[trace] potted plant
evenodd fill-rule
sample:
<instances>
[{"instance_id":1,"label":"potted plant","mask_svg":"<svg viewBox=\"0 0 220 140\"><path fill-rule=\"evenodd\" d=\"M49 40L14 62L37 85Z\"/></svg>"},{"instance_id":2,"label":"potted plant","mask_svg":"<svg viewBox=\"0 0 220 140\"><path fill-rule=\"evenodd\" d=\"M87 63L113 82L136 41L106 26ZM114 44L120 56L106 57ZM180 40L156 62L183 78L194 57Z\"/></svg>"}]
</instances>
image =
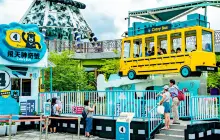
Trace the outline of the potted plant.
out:
<instances>
[{"instance_id":1,"label":"potted plant","mask_svg":"<svg viewBox=\"0 0 220 140\"><path fill-rule=\"evenodd\" d=\"M13 123L12 121L11 128L11 135L15 135L17 132L17 126L14 121ZM6 123L7 129L7 135L9 135L9 123L8 122Z\"/></svg>"},{"instance_id":2,"label":"potted plant","mask_svg":"<svg viewBox=\"0 0 220 140\"><path fill-rule=\"evenodd\" d=\"M0 125L0 136L1 136L5 135L6 131L6 127L4 123L1 122Z\"/></svg>"}]
</instances>

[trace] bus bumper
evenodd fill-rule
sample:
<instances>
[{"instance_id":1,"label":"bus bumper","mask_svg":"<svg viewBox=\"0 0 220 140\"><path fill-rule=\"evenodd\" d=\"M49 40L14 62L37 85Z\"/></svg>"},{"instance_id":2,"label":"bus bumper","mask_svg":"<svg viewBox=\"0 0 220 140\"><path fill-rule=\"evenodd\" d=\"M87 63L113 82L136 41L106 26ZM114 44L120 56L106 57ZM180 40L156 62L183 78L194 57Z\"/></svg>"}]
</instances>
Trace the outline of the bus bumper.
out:
<instances>
[{"instance_id":1,"label":"bus bumper","mask_svg":"<svg viewBox=\"0 0 220 140\"><path fill-rule=\"evenodd\" d=\"M204 66L196 66L196 71L207 71L214 72L218 72L218 67L214 67Z\"/></svg>"}]
</instances>

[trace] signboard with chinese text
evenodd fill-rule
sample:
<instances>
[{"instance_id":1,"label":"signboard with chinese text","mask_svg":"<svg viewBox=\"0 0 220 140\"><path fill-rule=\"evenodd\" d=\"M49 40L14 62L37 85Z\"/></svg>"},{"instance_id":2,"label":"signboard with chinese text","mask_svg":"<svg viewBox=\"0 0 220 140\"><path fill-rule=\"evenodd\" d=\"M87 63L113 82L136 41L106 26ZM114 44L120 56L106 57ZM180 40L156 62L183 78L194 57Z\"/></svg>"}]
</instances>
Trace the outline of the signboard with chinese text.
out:
<instances>
[{"instance_id":1,"label":"signboard with chinese text","mask_svg":"<svg viewBox=\"0 0 220 140\"><path fill-rule=\"evenodd\" d=\"M84 108L85 107L76 106L72 106L72 112L75 114L82 114L82 112Z\"/></svg>"},{"instance_id":2,"label":"signboard with chinese text","mask_svg":"<svg viewBox=\"0 0 220 140\"><path fill-rule=\"evenodd\" d=\"M46 53L46 45L44 42L44 38L42 34L41 34L37 25L24 25L16 23L12 23L8 25L0 25L0 45L1 49L0 50L0 56L5 59L12 62L17 63L31 64L39 62L42 59Z\"/></svg>"}]
</instances>

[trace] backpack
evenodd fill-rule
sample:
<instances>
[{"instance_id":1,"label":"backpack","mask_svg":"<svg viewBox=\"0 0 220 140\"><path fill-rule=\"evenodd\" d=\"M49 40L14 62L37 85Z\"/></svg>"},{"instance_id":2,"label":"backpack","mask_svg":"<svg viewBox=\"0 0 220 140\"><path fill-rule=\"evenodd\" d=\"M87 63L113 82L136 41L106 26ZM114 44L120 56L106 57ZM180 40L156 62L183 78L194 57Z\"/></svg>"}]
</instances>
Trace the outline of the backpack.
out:
<instances>
[{"instance_id":1,"label":"backpack","mask_svg":"<svg viewBox=\"0 0 220 140\"><path fill-rule=\"evenodd\" d=\"M184 93L180 90L176 89L178 90L178 96L177 97L179 101L184 101L185 99Z\"/></svg>"},{"instance_id":2,"label":"backpack","mask_svg":"<svg viewBox=\"0 0 220 140\"><path fill-rule=\"evenodd\" d=\"M54 105L51 105L51 116L55 116L55 115L54 108L53 110Z\"/></svg>"},{"instance_id":3,"label":"backpack","mask_svg":"<svg viewBox=\"0 0 220 140\"><path fill-rule=\"evenodd\" d=\"M89 113L86 113L85 108L84 108L82 112L82 116L85 121L87 117L87 115Z\"/></svg>"}]
</instances>

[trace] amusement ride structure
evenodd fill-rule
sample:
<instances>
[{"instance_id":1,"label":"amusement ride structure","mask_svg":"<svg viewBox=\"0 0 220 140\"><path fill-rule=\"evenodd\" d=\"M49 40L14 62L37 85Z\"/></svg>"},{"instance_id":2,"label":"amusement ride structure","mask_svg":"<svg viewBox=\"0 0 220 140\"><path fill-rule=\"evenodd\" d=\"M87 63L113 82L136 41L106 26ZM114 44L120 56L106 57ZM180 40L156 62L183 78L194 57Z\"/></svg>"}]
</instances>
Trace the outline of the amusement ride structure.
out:
<instances>
[{"instance_id":1,"label":"amusement ride structure","mask_svg":"<svg viewBox=\"0 0 220 140\"><path fill-rule=\"evenodd\" d=\"M92 42L98 41L97 40L97 39L89 26L86 21L83 17L80 11L80 9L85 9L86 5L80 2L75 1L71 0L33 0L33 1L29 8L20 21L20 23L25 24L37 24L47 40L54 40L71 41L75 41L80 43L82 40L86 40Z\"/></svg>"}]
</instances>

